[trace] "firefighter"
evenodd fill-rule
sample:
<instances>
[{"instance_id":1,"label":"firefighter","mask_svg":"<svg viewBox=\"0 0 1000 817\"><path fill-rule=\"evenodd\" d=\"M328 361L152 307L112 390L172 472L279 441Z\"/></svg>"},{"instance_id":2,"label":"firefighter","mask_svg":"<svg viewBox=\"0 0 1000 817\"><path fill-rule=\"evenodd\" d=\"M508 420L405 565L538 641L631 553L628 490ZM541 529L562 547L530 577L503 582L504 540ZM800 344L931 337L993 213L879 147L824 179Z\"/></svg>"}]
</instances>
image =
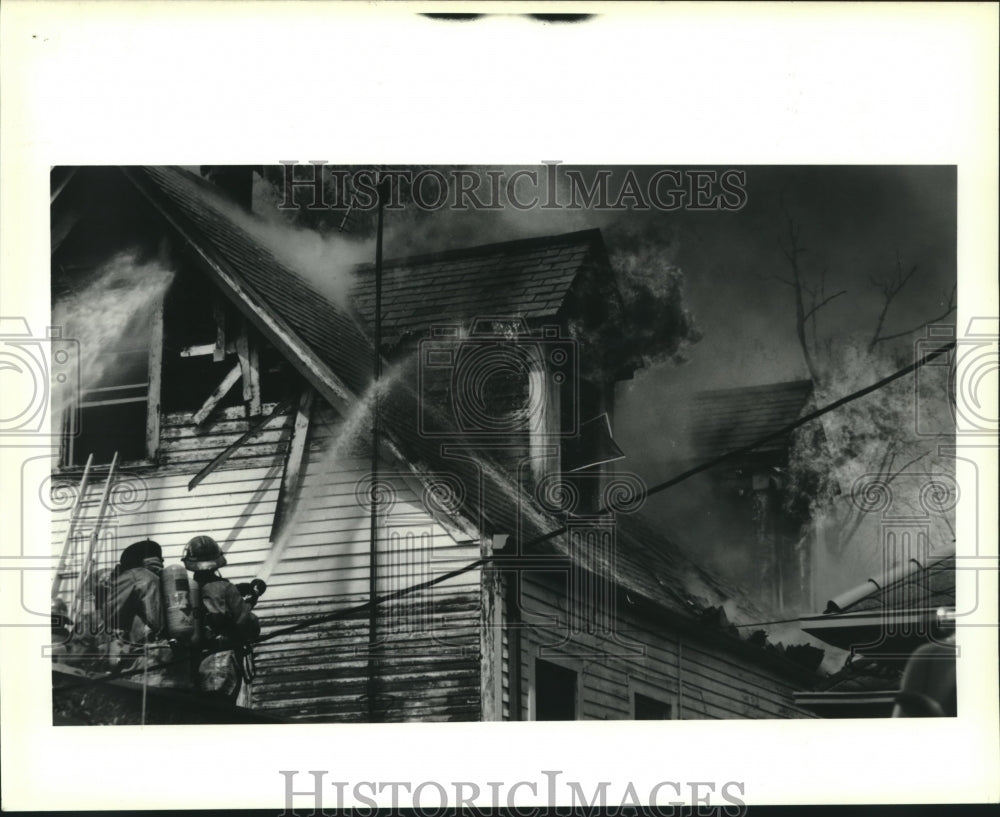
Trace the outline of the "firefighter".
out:
<instances>
[{"instance_id":1,"label":"firefighter","mask_svg":"<svg viewBox=\"0 0 1000 817\"><path fill-rule=\"evenodd\" d=\"M186 568L192 572L197 591L198 605L196 613L200 620L201 640L204 656L199 662L197 672L199 688L204 692L221 696L239 705L248 706L253 669L251 643L260 635L260 623L252 611L253 595L248 602L236 586L222 577L217 570L228 562L218 543L208 535L198 535L187 543L182 560Z\"/></svg>"},{"instance_id":2,"label":"firefighter","mask_svg":"<svg viewBox=\"0 0 1000 817\"><path fill-rule=\"evenodd\" d=\"M132 544L124 550L112 577L105 604L107 631L117 633L126 644L139 645L160 639L164 630L164 610L159 576L163 568L162 550L157 542L147 539Z\"/></svg>"},{"instance_id":3,"label":"firefighter","mask_svg":"<svg viewBox=\"0 0 1000 817\"><path fill-rule=\"evenodd\" d=\"M146 667L156 667L171 660L171 651L166 639L164 609L160 578L163 565L161 545L152 540L146 539L129 545L122 553L113 573L95 587L95 598L98 609L104 612L105 633L100 636L102 642L106 641L107 660L113 670L125 672ZM159 681L146 676L146 680L153 684Z\"/></svg>"}]
</instances>

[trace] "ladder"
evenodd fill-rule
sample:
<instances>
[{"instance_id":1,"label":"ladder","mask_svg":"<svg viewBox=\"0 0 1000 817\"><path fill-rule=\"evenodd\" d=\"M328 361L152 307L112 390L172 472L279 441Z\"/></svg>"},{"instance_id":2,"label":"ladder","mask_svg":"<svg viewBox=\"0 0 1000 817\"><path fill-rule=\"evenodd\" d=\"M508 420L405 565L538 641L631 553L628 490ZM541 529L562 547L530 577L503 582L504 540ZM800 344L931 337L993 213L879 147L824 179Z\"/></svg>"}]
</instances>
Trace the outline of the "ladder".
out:
<instances>
[{"instance_id":1,"label":"ladder","mask_svg":"<svg viewBox=\"0 0 1000 817\"><path fill-rule=\"evenodd\" d=\"M87 459L77 495L73 505L56 572L52 586L51 599L54 603L59 597L70 548L76 528L88 483L90 470L93 458L92 453Z\"/></svg>"},{"instance_id":2,"label":"ladder","mask_svg":"<svg viewBox=\"0 0 1000 817\"><path fill-rule=\"evenodd\" d=\"M72 615L72 622L78 622L83 608L84 589L88 576L92 570L96 559L98 544L118 464L118 452L115 451L104 486L98 511L89 539L87 550L77 579ZM54 585L52 599L56 599L61 582L61 578L73 533L78 523L84 495L87 485L92 458L92 454L88 459L81 482L80 492L74 505L64 544L59 567Z\"/></svg>"}]
</instances>

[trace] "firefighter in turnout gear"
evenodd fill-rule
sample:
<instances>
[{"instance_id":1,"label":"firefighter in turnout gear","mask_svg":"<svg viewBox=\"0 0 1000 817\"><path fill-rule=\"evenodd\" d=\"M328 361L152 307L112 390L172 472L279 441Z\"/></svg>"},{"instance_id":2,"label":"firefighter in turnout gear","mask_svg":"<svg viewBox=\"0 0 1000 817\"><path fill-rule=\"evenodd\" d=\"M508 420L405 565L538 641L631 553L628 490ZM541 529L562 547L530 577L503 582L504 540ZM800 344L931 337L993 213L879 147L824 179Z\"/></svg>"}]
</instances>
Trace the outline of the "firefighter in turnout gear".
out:
<instances>
[{"instance_id":1,"label":"firefighter in turnout gear","mask_svg":"<svg viewBox=\"0 0 1000 817\"><path fill-rule=\"evenodd\" d=\"M157 686L183 687L188 685L189 671L167 631L161 576L163 569L162 548L157 542L147 539L132 544L124 550L113 573L95 589L97 604L104 609L108 662L113 670L127 671L145 668L142 682Z\"/></svg>"},{"instance_id":2,"label":"firefighter in turnout gear","mask_svg":"<svg viewBox=\"0 0 1000 817\"><path fill-rule=\"evenodd\" d=\"M163 568L162 551L158 542L147 539L130 545L123 551L110 583L109 592L105 601L106 618L105 624L108 631L117 633L124 642L131 645L139 645L159 639L164 629L164 609L159 575Z\"/></svg>"},{"instance_id":3,"label":"firefighter in turnout gear","mask_svg":"<svg viewBox=\"0 0 1000 817\"><path fill-rule=\"evenodd\" d=\"M198 686L204 692L221 696L241 706L249 706L250 683L253 676L253 653L250 644L260 635L260 623L251 609L265 586L260 580L246 587L246 593L220 575L218 569L228 563L219 544L209 536L199 535L187 542L182 561L193 574L196 602L195 613L200 625L200 645L204 653L197 667Z\"/></svg>"}]
</instances>

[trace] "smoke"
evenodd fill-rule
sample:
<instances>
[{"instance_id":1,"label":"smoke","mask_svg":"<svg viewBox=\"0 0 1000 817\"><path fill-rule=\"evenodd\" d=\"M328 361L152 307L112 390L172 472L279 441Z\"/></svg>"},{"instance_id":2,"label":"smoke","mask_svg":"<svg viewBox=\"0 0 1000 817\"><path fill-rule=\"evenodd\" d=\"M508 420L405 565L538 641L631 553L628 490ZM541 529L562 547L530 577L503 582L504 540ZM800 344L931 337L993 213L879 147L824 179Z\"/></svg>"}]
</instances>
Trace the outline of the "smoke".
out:
<instances>
[{"instance_id":1,"label":"smoke","mask_svg":"<svg viewBox=\"0 0 1000 817\"><path fill-rule=\"evenodd\" d=\"M648 369L662 362L678 364L686 362L686 352L691 345L700 341L702 336L696 325L685 295L685 274L674 262L675 247L669 237L660 235L645 236L619 232L612 234L610 258L616 282L623 300L623 332L628 353L641 361L643 367Z\"/></svg>"},{"instance_id":2,"label":"smoke","mask_svg":"<svg viewBox=\"0 0 1000 817\"><path fill-rule=\"evenodd\" d=\"M124 347L136 346L140 352L145 351L145 340L128 343L133 338L145 338L152 314L174 277L174 272L156 260L140 261L139 251L131 250L117 255L101 266L81 288L60 298L53 307L53 323L63 328L63 337L78 341L79 356L69 361L70 374L65 381L53 384L53 409L60 410L78 397L74 389L77 383L83 391L97 387L108 377L113 377L121 364L121 353Z\"/></svg>"},{"instance_id":3,"label":"smoke","mask_svg":"<svg viewBox=\"0 0 1000 817\"><path fill-rule=\"evenodd\" d=\"M265 248L282 264L292 272L301 275L324 296L342 307L348 307L353 281L353 271L359 264L371 261L374 256L374 239L353 238L337 232L321 233L312 229L295 225L285 218L277 208L276 192L265 185L259 186L264 188L263 193L254 196L257 213L250 213L227 199L221 193L214 196L214 205Z\"/></svg>"}]
</instances>

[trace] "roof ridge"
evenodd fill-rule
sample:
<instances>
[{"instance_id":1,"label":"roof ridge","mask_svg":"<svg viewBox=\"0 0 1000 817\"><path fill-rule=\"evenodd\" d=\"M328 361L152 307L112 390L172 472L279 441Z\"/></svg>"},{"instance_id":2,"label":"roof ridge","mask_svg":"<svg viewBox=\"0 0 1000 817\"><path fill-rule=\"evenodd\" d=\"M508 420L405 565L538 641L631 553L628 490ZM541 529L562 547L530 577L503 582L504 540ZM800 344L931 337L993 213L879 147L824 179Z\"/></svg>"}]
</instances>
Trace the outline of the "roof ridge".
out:
<instances>
[{"instance_id":1,"label":"roof ridge","mask_svg":"<svg viewBox=\"0 0 1000 817\"><path fill-rule=\"evenodd\" d=\"M595 227L561 234L536 236L501 242L475 245L469 247L390 258L383 261L383 267L399 267L411 264L423 264L436 261L442 261L491 254L500 250L525 249L567 242L572 238L583 239L586 235L588 242L601 237L601 229ZM355 272L367 273L373 271L375 264L365 263L355 266Z\"/></svg>"}]
</instances>

